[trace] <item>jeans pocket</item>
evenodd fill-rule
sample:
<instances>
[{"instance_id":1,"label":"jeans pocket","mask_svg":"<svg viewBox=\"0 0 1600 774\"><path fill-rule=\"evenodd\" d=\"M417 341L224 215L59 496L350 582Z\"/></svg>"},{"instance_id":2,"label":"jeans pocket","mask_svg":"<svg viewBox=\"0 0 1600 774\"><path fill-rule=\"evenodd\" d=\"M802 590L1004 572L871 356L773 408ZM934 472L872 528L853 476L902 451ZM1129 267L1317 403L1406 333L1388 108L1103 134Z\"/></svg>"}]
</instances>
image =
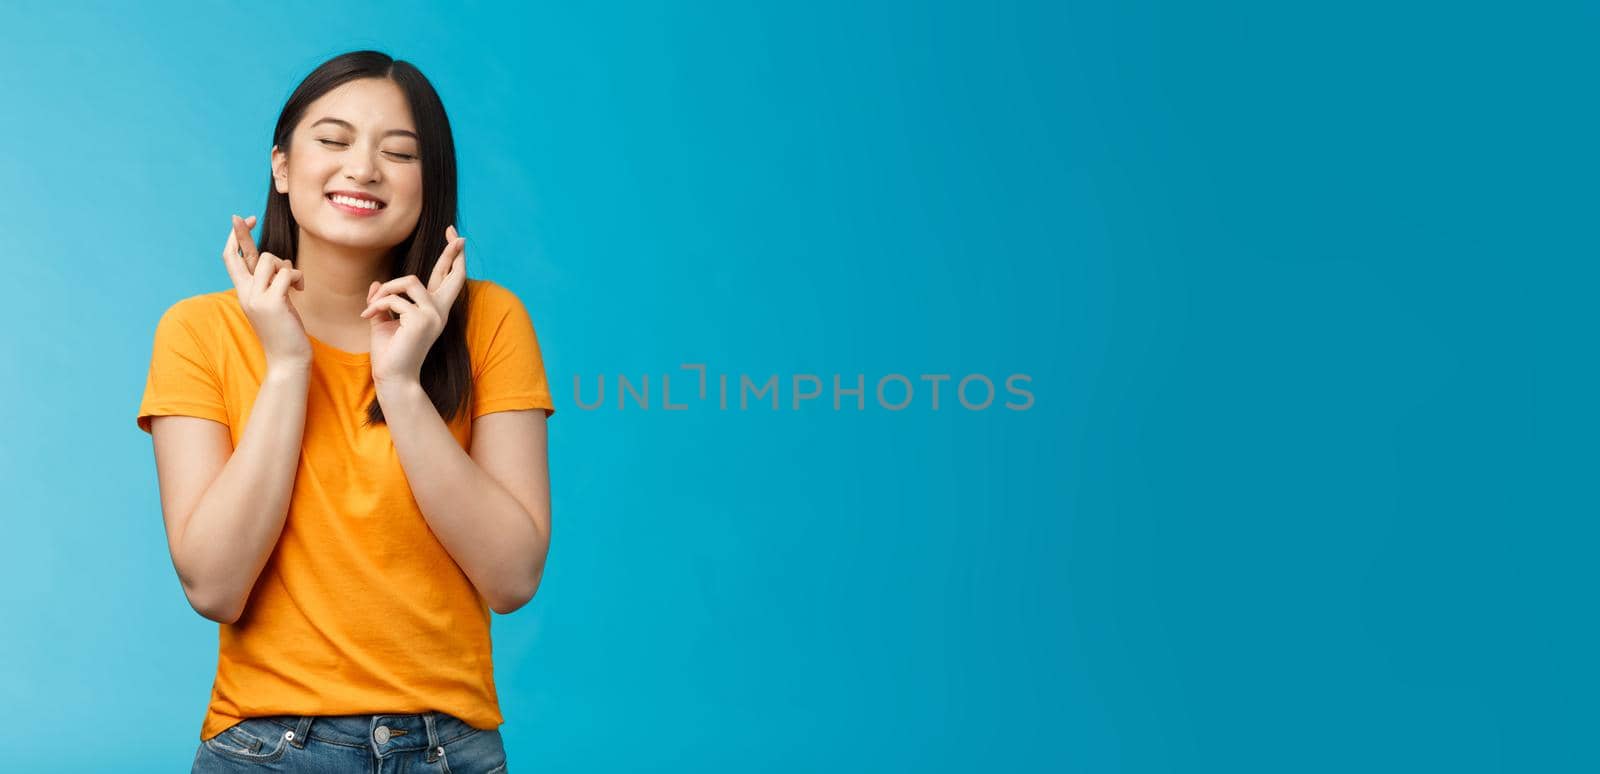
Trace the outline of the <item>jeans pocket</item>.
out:
<instances>
[{"instance_id":1,"label":"jeans pocket","mask_svg":"<svg viewBox=\"0 0 1600 774\"><path fill-rule=\"evenodd\" d=\"M479 730L444 744L443 769L451 774L506 774L507 760L502 737L498 730Z\"/></svg>"},{"instance_id":2,"label":"jeans pocket","mask_svg":"<svg viewBox=\"0 0 1600 774\"><path fill-rule=\"evenodd\" d=\"M207 749L229 759L250 763L269 763L280 759L286 752L288 744L284 728L271 720L263 718L248 718L228 728L210 739L204 740L203 744Z\"/></svg>"}]
</instances>

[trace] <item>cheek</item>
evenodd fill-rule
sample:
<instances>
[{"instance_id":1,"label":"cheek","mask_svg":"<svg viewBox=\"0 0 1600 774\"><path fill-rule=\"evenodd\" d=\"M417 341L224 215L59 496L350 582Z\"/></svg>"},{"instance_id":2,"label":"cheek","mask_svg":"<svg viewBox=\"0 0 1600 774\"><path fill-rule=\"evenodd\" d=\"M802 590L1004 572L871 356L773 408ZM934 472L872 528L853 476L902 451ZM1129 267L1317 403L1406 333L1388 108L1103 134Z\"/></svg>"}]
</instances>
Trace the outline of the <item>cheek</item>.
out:
<instances>
[{"instance_id":1,"label":"cheek","mask_svg":"<svg viewBox=\"0 0 1600 774\"><path fill-rule=\"evenodd\" d=\"M313 222L320 218L325 216L324 207L326 203L320 186L308 183L302 183L298 185L291 183L289 196L291 209L297 221L308 222Z\"/></svg>"},{"instance_id":2,"label":"cheek","mask_svg":"<svg viewBox=\"0 0 1600 774\"><path fill-rule=\"evenodd\" d=\"M326 176L319 170L309 165L291 166L288 173L289 197L293 200L307 200L320 197Z\"/></svg>"},{"instance_id":3,"label":"cheek","mask_svg":"<svg viewBox=\"0 0 1600 774\"><path fill-rule=\"evenodd\" d=\"M290 175L288 196L291 212L297 220L305 220L316 213L315 207L320 203L320 190L303 179L298 179Z\"/></svg>"},{"instance_id":4,"label":"cheek","mask_svg":"<svg viewBox=\"0 0 1600 774\"><path fill-rule=\"evenodd\" d=\"M413 187L396 187L393 191L394 197L391 201L391 206L398 205L398 210L402 213L405 220L414 222L419 218L422 208L422 193L420 185Z\"/></svg>"},{"instance_id":5,"label":"cheek","mask_svg":"<svg viewBox=\"0 0 1600 774\"><path fill-rule=\"evenodd\" d=\"M396 185L397 193L406 200L413 209L421 210L422 188L420 176L413 176Z\"/></svg>"}]
</instances>

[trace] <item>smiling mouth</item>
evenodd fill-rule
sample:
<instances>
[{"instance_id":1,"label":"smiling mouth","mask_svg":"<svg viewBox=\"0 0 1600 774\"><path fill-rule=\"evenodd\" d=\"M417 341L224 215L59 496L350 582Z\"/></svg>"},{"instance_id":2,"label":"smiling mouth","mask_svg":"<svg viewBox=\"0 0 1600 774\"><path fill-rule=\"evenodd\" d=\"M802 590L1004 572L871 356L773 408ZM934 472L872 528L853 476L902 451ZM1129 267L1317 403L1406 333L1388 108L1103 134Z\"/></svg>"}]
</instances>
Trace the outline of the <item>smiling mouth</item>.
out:
<instances>
[{"instance_id":1,"label":"smiling mouth","mask_svg":"<svg viewBox=\"0 0 1600 774\"><path fill-rule=\"evenodd\" d=\"M334 193L325 194L325 199L334 204L348 208L368 212L375 212L386 208L386 203L356 198Z\"/></svg>"}]
</instances>

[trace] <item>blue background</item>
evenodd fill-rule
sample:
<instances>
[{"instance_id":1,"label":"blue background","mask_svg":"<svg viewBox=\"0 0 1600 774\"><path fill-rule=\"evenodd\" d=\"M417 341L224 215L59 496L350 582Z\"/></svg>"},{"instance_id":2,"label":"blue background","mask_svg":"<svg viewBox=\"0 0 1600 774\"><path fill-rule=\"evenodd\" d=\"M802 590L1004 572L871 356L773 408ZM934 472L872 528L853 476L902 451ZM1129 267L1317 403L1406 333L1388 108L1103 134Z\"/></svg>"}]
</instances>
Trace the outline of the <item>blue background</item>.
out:
<instances>
[{"instance_id":1,"label":"blue background","mask_svg":"<svg viewBox=\"0 0 1600 774\"><path fill-rule=\"evenodd\" d=\"M296 82L329 56L371 46L418 64L441 92L455 128L471 272L513 288L531 309L559 410L550 426L555 533L548 571L536 600L494 624L496 665L512 771L1066 771L1099 772L1596 771L1595 494L1595 6L1496 10L1442 3L1206 4L1136 1L1089 4L919 3L474 5L262 3L145 11L27 1L0 7L0 254L4 261L0 473L5 502L0 750L10 771L178 771L191 760L216 663L216 626L188 608L166 552L150 438L133 426L156 319L176 299L229 287L217 256L231 214L261 211L273 121ZM783 409L578 409L573 379L671 374L681 402L694 361L716 373L868 379L867 409L832 411L830 397ZM965 410L948 393L895 413L875 405L871 381L887 374L1031 375L1032 408Z\"/></svg>"}]
</instances>

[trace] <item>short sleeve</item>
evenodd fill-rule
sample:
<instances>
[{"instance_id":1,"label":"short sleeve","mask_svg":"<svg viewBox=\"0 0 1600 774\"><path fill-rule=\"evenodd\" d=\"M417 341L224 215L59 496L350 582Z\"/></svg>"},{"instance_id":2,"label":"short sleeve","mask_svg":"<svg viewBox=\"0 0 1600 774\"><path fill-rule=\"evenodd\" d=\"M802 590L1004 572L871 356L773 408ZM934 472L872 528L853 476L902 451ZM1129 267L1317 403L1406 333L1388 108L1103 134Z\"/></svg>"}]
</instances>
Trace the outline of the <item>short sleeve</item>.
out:
<instances>
[{"instance_id":1,"label":"short sleeve","mask_svg":"<svg viewBox=\"0 0 1600 774\"><path fill-rule=\"evenodd\" d=\"M211 360L189 316L194 308L192 300L186 299L170 307L161 317L156 328L146 386L138 411L137 426L147 433L151 432L151 417L161 415L183 415L210 419L226 425L229 421L221 386Z\"/></svg>"},{"instance_id":2,"label":"short sleeve","mask_svg":"<svg viewBox=\"0 0 1600 774\"><path fill-rule=\"evenodd\" d=\"M511 290L485 280L474 291L470 302L484 313L483 322L476 332L481 345L476 348L481 354L480 362L474 363L473 418L492 412L544 408L547 418L555 413L538 340L528 312L518 297Z\"/></svg>"}]
</instances>

